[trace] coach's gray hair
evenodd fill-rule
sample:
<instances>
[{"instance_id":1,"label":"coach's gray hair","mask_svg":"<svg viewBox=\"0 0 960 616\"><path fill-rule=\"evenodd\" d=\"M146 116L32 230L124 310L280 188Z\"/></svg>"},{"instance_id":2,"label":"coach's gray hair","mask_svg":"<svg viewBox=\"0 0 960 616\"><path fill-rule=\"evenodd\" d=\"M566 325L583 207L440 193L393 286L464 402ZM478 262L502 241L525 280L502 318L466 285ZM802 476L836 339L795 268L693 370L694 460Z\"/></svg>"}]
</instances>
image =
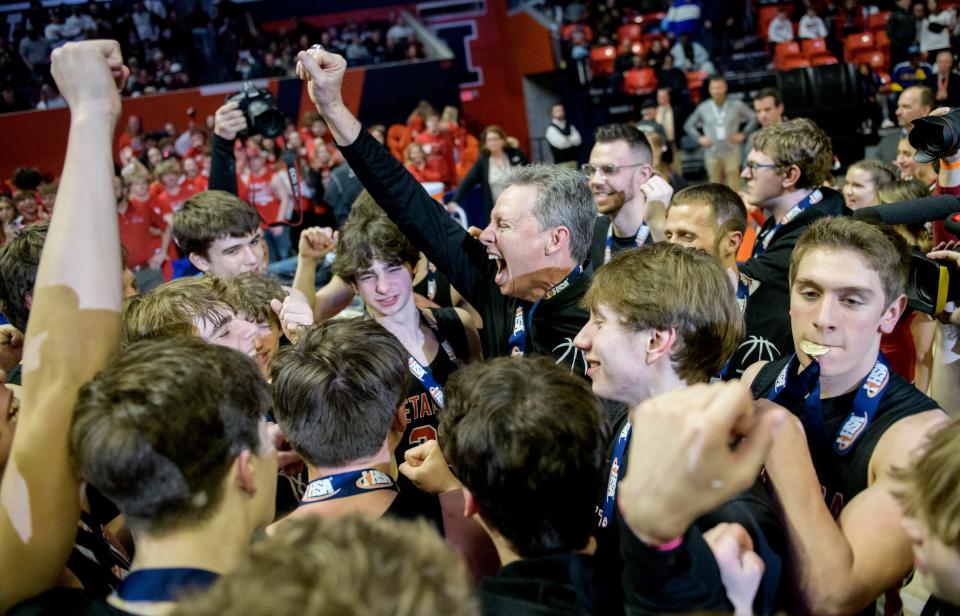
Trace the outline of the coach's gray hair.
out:
<instances>
[{"instance_id":1,"label":"coach's gray hair","mask_svg":"<svg viewBox=\"0 0 960 616\"><path fill-rule=\"evenodd\" d=\"M531 186L539 189L533 209L540 231L551 227L564 226L569 230L570 238L569 250L572 258L579 263L583 263L587 257L591 243L596 215L594 200L586 179L579 171L545 164L533 164L511 167L504 182L505 186Z\"/></svg>"}]
</instances>

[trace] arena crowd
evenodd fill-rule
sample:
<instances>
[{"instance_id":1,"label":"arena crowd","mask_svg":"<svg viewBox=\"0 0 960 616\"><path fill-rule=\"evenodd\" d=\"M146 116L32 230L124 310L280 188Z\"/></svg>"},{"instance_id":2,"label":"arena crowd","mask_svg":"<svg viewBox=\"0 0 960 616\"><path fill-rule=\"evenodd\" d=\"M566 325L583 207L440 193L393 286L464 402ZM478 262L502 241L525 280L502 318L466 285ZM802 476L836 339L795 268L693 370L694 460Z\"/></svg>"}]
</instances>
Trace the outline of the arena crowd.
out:
<instances>
[{"instance_id":1,"label":"arena crowd","mask_svg":"<svg viewBox=\"0 0 960 616\"><path fill-rule=\"evenodd\" d=\"M518 141L494 125L473 136L453 107L439 112L424 101L402 126L363 126L344 103L340 90L351 52L321 32L288 58L316 110L264 137L235 101L185 126L147 127L132 116L115 152L113 138L129 83L138 73L115 40L65 41L49 54L49 73L71 116L63 169L56 180L24 167L1 195L0 360L7 385L0 389L0 609L12 614L658 614L662 613L833 614L901 613L910 576L920 575L928 588L913 613L953 615L960 607L960 438L957 346L960 312L951 304L924 312L908 302L913 264L921 257L960 277L960 246L940 220L881 225L855 212L930 195L960 195L960 150L930 158L910 138L914 120L946 114L936 89L917 82L896 96L895 159L862 159L836 179L831 137L809 118L785 118L781 93L768 87L748 101L734 100L719 73L706 80L706 96L683 121L662 87L642 122L601 125L588 152L562 104L553 105L546 135L554 162L530 164ZM708 182L685 180L673 145L683 132L701 144ZM472 198L479 213L469 226L463 210Z\"/></svg>"}]
</instances>

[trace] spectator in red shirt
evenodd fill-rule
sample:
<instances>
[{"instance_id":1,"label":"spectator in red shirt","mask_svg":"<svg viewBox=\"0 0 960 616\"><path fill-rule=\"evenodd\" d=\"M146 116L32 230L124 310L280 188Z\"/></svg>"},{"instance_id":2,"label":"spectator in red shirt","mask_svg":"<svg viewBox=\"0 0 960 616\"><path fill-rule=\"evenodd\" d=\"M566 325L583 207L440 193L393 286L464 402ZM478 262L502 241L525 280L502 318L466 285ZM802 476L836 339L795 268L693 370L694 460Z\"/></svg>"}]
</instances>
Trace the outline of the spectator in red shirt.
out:
<instances>
[{"instance_id":1,"label":"spectator in red shirt","mask_svg":"<svg viewBox=\"0 0 960 616\"><path fill-rule=\"evenodd\" d=\"M405 165L408 170L415 177L418 182L443 182L444 178L434 169L427 165L427 158L421 145L417 142L413 142L408 145L405 155Z\"/></svg>"},{"instance_id":2,"label":"spectator in red shirt","mask_svg":"<svg viewBox=\"0 0 960 616\"><path fill-rule=\"evenodd\" d=\"M40 185L38 191L41 204L48 217L52 217L57 190L57 183L45 183Z\"/></svg>"},{"instance_id":3,"label":"spectator in red shirt","mask_svg":"<svg viewBox=\"0 0 960 616\"><path fill-rule=\"evenodd\" d=\"M181 208L188 198L199 192L191 182L187 182L181 175L180 164L176 158L170 158L162 162L155 171L160 189L154 194L153 207L157 214L167 221L172 220L172 215ZM173 272L171 263L179 257L175 245L171 242L168 249L168 260L164 267L164 272L166 276L172 277ZM159 239L156 239L156 247L159 248Z\"/></svg>"},{"instance_id":4,"label":"spectator in red shirt","mask_svg":"<svg viewBox=\"0 0 960 616\"><path fill-rule=\"evenodd\" d=\"M190 130L190 145L184 154L184 158L193 158L195 159L201 157L206 147L206 134L200 129L194 128Z\"/></svg>"},{"instance_id":5,"label":"spectator in red shirt","mask_svg":"<svg viewBox=\"0 0 960 616\"><path fill-rule=\"evenodd\" d=\"M17 215L16 210L11 199L5 196L0 196L0 245L5 244L12 239L15 233L15 229L14 220Z\"/></svg>"},{"instance_id":6,"label":"spectator in red shirt","mask_svg":"<svg viewBox=\"0 0 960 616\"><path fill-rule=\"evenodd\" d=\"M45 213L41 208L35 191L31 190L21 190L14 195L14 204L19 214L14 223L18 228L39 222L47 221L47 217Z\"/></svg>"},{"instance_id":7,"label":"spectator in red shirt","mask_svg":"<svg viewBox=\"0 0 960 616\"><path fill-rule=\"evenodd\" d=\"M191 182L185 181L181 176L180 164L174 157L163 162L156 168L155 173L162 190L158 191L157 204L163 214L171 214L181 208L186 199L198 192Z\"/></svg>"},{"instance_id":8,"label":"spectator in red shirt","mask_svg":"<svg viewBox=\"0 0 960 616\"><path fill-rule=\"evenodd\" d=\"M172 226L172 212L165 212L162 205L158 201L158 194L164 190L162 184L157 183L158 191L152 191L149 181L149 176L145 170L138 170L124 176L124 183L127 189L126 198L129 203L139 208L147 208L151 213L150 220L154 221L149 230L151 238L150 244L151 250L155 253L161 249L163 234ZM167 241L166 258L163 262L161 267L164 278L169 281L173 275L172 260L177 259L176 246L173 241Z\"/></svg>"},{"instance_id":9,"label":"spectator in red shirt","mask_svg":"<svg viewBox=\"0 0 960 616\"><path fill-rule=\"evenodd\" d=\"M442 129L439 116L433 113L426 119L426 129L416 137L416 142L420 144L427 156L427 165L437 173L438 173L447 187L455 183L455 165L453 155L453 144L449 134Z\"/></svg>"},{"instance_id":10,"label":"spectator in red shirt","mask_svg":"<svg viewBox=\"0 0 960 616\"><path fill-rule=\"evenodd\" d=\"M195 193L205 191L208 185L208 178L202 174L200 165L195 158L189 157L184 159L183 163L184 179L185 183L190 185Z\"/></svg>"},{"instance_id":11,"label":"spectator in red shirt","mask_svg":"<svg viewBox=\"0 0 960 616\"><path fill-rule=\"evenodd\" d=\"M117 200L118 222L121 242L125 249L125 265L133 271L139 291L146 292L164 282L164 277L160 270L166 260L172 232L170 225L145 202L135 202L128 199L128 187L124 186L119 177L114 177L115 196ZM154 248L154 241L151 232L155 227L163 229L159 247Z\"/></svg>"},{"instance_id":12,"label":"spectator in red shirt","mask_svg":"<svg viewBox=\"0 0 960 616\"><path fill-rule=\"evenodd\" d=\"M264 151L251 146L247 151L247 170L238 180L239 197L255 207L262 220L261 226L265 231L264 238L268 246L271 263L287 258L291 247L289 228L284 226L270 226L271 223L280 222L287 220L287 213L283 205L286 192L279 177L266 164Z\"/></svg>"},{"instance_id":13,"label":"spectator in red shirt","mask_svg":"<svg viewBox=\"0 0 960 616\"><path fill-rule=\"evenodd\" d=\"M119 149L129 146L132 150L134 155L139 158L144 152L144 133L141 120L138 116L132 115L128 118L126 130L119 138Z\"/></svg>"},{"instance_id":14,"label":"spectator in red shirt","mask_svg":"<svg viewBox=\"0 0 960 616\"><path fill-rule=\"evenodd\" d=\"M129 174L124 177L128 190L128 200L153 207L156 205L151 202L150 185L148 172L145 170L138 170Z\"/></svg>"}]
</instances>

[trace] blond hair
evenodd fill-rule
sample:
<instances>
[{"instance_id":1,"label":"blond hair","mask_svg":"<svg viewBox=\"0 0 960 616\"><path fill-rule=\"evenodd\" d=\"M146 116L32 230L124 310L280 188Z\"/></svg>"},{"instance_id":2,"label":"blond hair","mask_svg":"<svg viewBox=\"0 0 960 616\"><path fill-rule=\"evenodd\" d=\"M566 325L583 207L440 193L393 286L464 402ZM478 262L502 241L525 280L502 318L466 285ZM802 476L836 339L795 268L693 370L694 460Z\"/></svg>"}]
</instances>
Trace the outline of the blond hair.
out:
<instances>
[{"instance_id":1,"label":"blond hair","mask_svg":"<svg viewBox=\"0 0 960 616\"><path fill-rule=\"evenodd\" d=\"M705 382L718 373L737 347L743 334L743 320L727 275L717 260L702 251L661 242L641 249L621 252L598 270L582 302L584 306L595 312L601 304L614 312L624 325L637 332L651 327L659 330L676 329L677 343L670 354L676 373L688 383Z\"/></svg>"},{"instance_id":2,"label":"blond hair","mask_svg":"<svg viewBox=\"0 0 960 616\"><path fill-rule=\"evenodd\" d=\"M929 528L931 533L945 544L954 548L960 547L960 490L957 490L956 479L960 472L960 420L955 419L931 437L922 453L912 466L904 469L895 469L894 477L905 484L896 495L907 515L919 518Z\"/></svg>"},{"instance_id":3,"label":"blond hair","mask_svg":"<svg viewBox=\"0 0 960 616\"><path fill-rule=\"evenodd\" d=\"M255 615L264 614L300 614L304 616L348 616L374 614L401 616L479 616L479 611L463 562L448 550L441 536L423 520L409 521L384 518L374 521L356 516L329 519L314 515L281 523L274 536L252 545L249 559L233 572L221 578L208 592L183 601L175 612L179 616L195 616L211 614Z\"/></svg>"},{"instance_id":4,"label":"blond hair","mask_svg":"<svg viewBox=\"0 0 960 616\"><path fill-rule=\"evenodd\" d=\"M791 255L789 271L789 283L791 287L796 279L801 261L813 249L831 249L850 250L860 255L879 276L885 297L885 305L889 305L905 292L910 266L910 251L905 239L889 226L869 223L845 217L825 217L817 220L809 226L798 241Z\"/></svg>"},{"instance_id":5,"label":"blond hair","mask_svg":"<svg viewBox=\"0 0 960 616\"><path fill-rule=\"evenodd\" d=\"M197 323L206 322L218 326L234 313L234 309L227 302L228 290L224 282L212 276L201 276L176 279L159 286L147 293L133 298L124 305L121 328L121 344L125 345L146 339L197 335Z\"/></svg>"}]
</instances>

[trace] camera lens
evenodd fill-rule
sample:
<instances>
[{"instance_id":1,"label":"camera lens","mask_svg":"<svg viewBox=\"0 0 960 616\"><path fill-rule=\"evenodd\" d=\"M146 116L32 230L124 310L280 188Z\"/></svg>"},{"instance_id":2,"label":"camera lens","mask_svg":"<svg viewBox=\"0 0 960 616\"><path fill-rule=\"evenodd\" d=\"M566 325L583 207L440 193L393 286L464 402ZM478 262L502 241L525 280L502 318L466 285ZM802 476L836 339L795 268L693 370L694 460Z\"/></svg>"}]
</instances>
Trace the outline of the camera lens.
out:
<instances>
[{"instance_id":1,"label":"camera lens","mask_svg":"<svg viewBox=\"0 0 960 616\"><path fill-rule=\"evenodd\" d=\"M924 163L930 162L955 152L960 144L960 107L940 116L928 116L913 121L913 128L909 135L909 141L916 150L915 160Z\"/></svg>"}]
</instances>

